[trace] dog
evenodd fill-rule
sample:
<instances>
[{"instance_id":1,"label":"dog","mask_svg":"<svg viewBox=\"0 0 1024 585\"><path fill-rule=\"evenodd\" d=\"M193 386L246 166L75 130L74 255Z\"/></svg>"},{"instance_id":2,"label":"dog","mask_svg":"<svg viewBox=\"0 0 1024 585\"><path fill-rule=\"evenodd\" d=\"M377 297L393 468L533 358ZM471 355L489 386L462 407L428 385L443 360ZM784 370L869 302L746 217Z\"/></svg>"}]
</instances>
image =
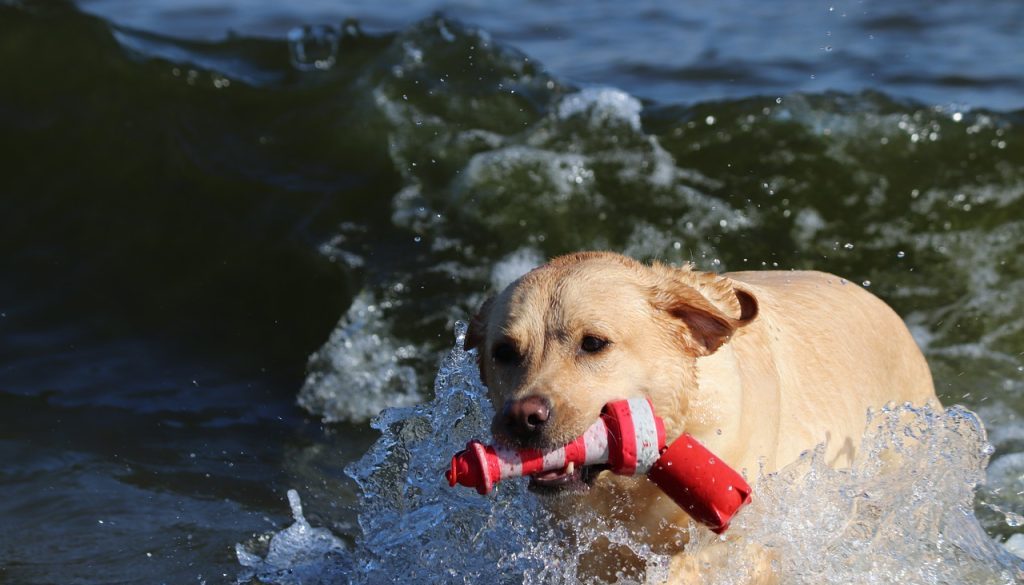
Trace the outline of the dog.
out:
<instances>
[{"instance_id":1,"label":"dog","mask_svg":"<svg viewBox=\"0 0 1024 585\"><path fill-rule=\"evenodd\" d=\"M470 324L464 346L478 351L480 374L496 412L491 429L497 442L516 448L552 448L571 442L596 420L606 402L646 396L664 421L669 443L684 432L693 435L721 459L750 478L779 469L823 442L831 466L850 466L865 430L867 411L891 402L938 405L928 365L900 317L885 303L856 284L833 275L811 271L756 271L715 274L657 263L647 264L611 252L583 252L559 257L519 278L502 292L484 302ZM600 468L573 468L532 476L529 489L542 494L553 513L567 515L584 507L623 526L657 551L684 555L687 514L645 478L621 477ZM601 579L643 574L642 561L605 542L583 564Z\"/></svg>"}]
</instances>

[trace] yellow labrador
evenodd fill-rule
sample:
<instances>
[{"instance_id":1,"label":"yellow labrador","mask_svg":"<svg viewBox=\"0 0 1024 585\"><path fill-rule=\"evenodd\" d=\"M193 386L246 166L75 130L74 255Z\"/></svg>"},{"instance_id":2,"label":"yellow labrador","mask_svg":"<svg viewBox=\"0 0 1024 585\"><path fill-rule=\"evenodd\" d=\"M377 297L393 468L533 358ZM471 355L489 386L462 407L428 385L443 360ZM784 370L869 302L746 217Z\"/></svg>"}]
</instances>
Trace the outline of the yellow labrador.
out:
<instances>
[{"instance_id":1,"label":"yellow labrador","mask_svg":"<svg viewBox=\"0 0 1024 585\"><path fill-rule=\"evenodd\" d=\"M769 472L795 460L801 452L827 441L827 456L833 465L848 466L861 441L868 409L892 402L937 403L929 368L902 320L885 303L855 284L830 274L806 271L766 271L713 274L659 264L647 265L614 253L586 252L559 257L525 275L483 305L467 333L466 346L479 350L481 375L497 413L492 425L496 441L518 447L550 448L570 442L592 424L607 401L647 396L665 422L669 443L685 430L733 467L754 478L762 460ZM581 468L544 473L531 479L532 490L548 495L553 511L565 513L583 505L619 522L661 551L675 552L688 517L645 478L618 477L601 469ZM597 574L611 577L637 561L604 553Z\"/></svg>"}]
</instances>

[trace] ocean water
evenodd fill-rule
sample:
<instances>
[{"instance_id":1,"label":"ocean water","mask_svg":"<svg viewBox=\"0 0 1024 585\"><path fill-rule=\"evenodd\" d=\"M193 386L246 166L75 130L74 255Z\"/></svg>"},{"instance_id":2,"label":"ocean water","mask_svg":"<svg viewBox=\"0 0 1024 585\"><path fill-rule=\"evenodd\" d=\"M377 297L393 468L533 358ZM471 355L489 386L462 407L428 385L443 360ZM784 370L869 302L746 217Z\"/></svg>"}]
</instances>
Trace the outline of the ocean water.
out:
<instances>
[{"instance_id":1,"label":"ocean water","mask_svg":"<svg viewBox=\"0 0 1024 585\"><path fill-rule=\"evenodd\" d=\"M91 0L74 3L0 1L0 502L0 583L346 582L470 582L493 572L508 582L574 582L576 549L557 544L578 527L553 525L516 483L489 499L447 489L438 475L453 450L484 431L487 412L469 357L451 349L456 329L484 296L555 253L603 247L712 270L815 267L868 286L903 315L929 360L946 412L895 408L874 414L866 453L898 452L922 463L910 473L893 475L866 458L848 472L833 472L810 453L782 473L758 478L759 506L735 527L783 554L778 569L791 582L837 582L1004 583L1022 580L1019 553L1024 529L1024 102L1024 5L836 2L641 4L509 2L305 3ZM738 551L715 582L735 582L749 570ZM668 561L622 537L657 576Z\"/></svg>"}]
</instances>

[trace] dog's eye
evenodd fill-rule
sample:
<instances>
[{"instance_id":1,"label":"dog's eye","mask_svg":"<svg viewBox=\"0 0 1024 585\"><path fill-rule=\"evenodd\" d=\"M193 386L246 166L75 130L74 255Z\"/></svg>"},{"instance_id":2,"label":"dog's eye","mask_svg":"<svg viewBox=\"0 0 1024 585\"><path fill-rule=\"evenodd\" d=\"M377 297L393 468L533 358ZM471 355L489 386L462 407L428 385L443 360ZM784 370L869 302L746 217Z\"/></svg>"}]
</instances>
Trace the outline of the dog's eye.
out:
<instances>
[{"instance_id":1,"label":"dog's eye","mask_svg":"<svg viewBox=\"0 0 1024 585\"><path fill-rule=\"evenodd\" d=\"M521 362L522 357L516 348L512 344L505 342L496 344L492 350L492 358L496 361L508 365L517 365Z\"/></svg>"},{"instance_id":2,"label":"dog's eye","mask_svg":"<svg viewBox=\"0 0 1024 585\"><path fill-rule=\"evenodd\" d=\"M588 335L583 338L580 346L581 350L587 353L597 353L605 349L609 342L606 340L593 336Z\"/></svg>"}]
</instances>

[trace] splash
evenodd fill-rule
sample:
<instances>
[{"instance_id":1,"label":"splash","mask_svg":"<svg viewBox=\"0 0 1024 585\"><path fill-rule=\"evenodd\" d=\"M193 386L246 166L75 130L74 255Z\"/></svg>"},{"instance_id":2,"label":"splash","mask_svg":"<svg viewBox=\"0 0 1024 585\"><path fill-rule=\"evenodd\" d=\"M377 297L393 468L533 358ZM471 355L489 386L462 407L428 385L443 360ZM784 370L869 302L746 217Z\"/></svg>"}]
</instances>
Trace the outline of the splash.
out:
<instances>
[{"instance_id":1,"label":"splash","mask_svg":"<svg viewBox=\"0 0 1024 585\"><path fill-rule=\"evenodd\" d=\"M860 583L981 584L1012 583L1024 578L1024 562L987 535L973 513L975 490L983 481L992 450L978 416L960 406L942 410L905 405L887 407L868 415L868 430L853 467L842 470L828 468L821 445L778 472L761 475L755 485L755 502L735 519L725 539L693 524L681 529L693 554L710 553L721 562L702 576L705 583L742 583L760 569L750 550L764 551L772 560L771 569L784 583L856 582ZM673 560L654 552L620 528L591 517L567 524L556 524L519 481L503 482L491 496L483 497L470 490L449 488L442 479L450 455L472 438L486 437L492 411L478 377L474 353L461 350L465 327L458 324L456 346L442 362L435 384L435 399L423 405L386 410L372 423L383 435L361 460L346 469L360 488L359 533L354 534L355 546L348 548L308 525L293 499L296 524L274 536L265 559L240 546L239 560L269 583L319 583L323 575L343 575L351 583L476 583L483 579L505 583L580 583L581 561L599 535L644 561L649 582L668 577ZM619 575L618 583L634 582L636 575Z\"/></svg>"},{"instance_id":2,"label":"splash","mask_svg":"<svg viewBox=\"0 0 1024 585\"><path fill-rule=\"evenodd\" d=\"M377 302L372 293L364 291L358 295L326 343L310 357L307 377L298 397L298 404L311 411L323 413L325 421L364 421L387 407L415 404L423 399L417 392L417 377L415 369L407 363L419 352L417 346L409 344L398 345L390 330L389 315L396 301Z\"/></svg>"},{"instance_id":3,"label":"splash","mask_svg":"<svg viewBox=\"0 0 1024 585\"><path fill-rule=\"evenodd\" d=\"M312 527L304 516L299 495L295 490L289 490L287 495L295 523L271 537L266 545L265 557L250 551L241 544L236 545L236 553L240 564L248 569L239 576L240 583L257 579L261 582L276 583L282 585L318 585L338 582L349 570L346 560L347 546L327 529Z\"/></svg>"},{"instance_id":4,"label":"splash","mask_svg":"<svg viewBox=\"0 0 1024 585\"><path fill-rule=\"evenodd\" d=\"M869 415L867 433L851 469L833 470L825 462L823 446L804 454L800 459L779 472L760 478L754 508L737 522L738 533L775 554L777 572L785 583L1012 583L1024 578L1024 564L987 535L974 515L974 490L985 481L985 467L992 452L980 420L974 413L956 406L943 410L906 405L887 407ZM741 580L752 568L731 560L724 571L716 572L708 583L733 583Z\"/></svg>"}]
</instances>

